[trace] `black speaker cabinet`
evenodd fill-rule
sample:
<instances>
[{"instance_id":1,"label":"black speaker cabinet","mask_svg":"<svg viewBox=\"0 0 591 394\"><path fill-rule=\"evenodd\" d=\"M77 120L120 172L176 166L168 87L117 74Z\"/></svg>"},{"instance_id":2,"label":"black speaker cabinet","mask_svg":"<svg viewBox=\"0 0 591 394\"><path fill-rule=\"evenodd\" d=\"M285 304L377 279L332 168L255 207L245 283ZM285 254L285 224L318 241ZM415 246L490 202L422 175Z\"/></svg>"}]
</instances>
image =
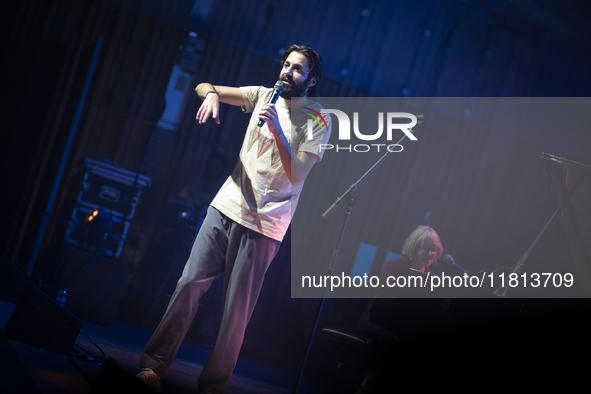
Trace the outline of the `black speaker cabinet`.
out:
<instances>
[{"instance_id":1,"label":"black speaker cabinet","mask_svg":"<svg viewBox=\"0 0 591 394\"><path fill-rule=\"evenodd\" d=\"M63 266L59 275L58 288L67 288L67 299L64 307L80 319L106 326L110 326L115 318L119 305L130 271L129 266L112 259L95 255L84 251L73 250L66 254Z\"/></svg>"},{"instance_id":2,"label":"black speaker cabinet","mask_svg":"<svg viewBox=\"0 0 591 394\"><path fill-rule=\"evenodd\" d=\"M70 313L58 305L50 298L33 286L28 286L5 327L5 331L9 339L64 355L68 355L82 328L83 324Z\"/></svg>"}]
</instances>

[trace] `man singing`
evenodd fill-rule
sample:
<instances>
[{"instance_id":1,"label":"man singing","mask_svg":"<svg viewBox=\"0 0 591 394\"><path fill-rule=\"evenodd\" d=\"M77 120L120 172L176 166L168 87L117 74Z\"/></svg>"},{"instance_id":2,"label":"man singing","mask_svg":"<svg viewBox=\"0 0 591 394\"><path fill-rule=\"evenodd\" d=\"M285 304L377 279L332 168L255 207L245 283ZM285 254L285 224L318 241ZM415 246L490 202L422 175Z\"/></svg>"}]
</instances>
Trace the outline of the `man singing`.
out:
<instances>
[{"instance_id":1,"label":"man singing","mask_svg":"<svg viewBox=\"0 0 591 394\"><path fill-rule=\"evenodd\" d=\"M286 51L281 61L280 79L284 82L284 90L275 105L268 103L274 89L259 87L226 87L202 83L195 90L203 102L195 117L201 125L211 117L219 124L220 102L242 107L243 111L252 113L236 167L212 201L183 272L163 318L146 347L140 361L141 372L136 376L158 392L160 385L160 377L171 364L196 313L199 300L217 276L224 274L223 294L224 298L223 315L216 343L205 364L198 381L198 393L223 393L225 385L234 369L243 340L246 327L256 304L267 268L277 252L295 210L303 184L312 167L323 156L319 146L328 142L331 128L330 116L325 115L321 127L316 124L311 135L305 127L292 127L292 98L313 96L322 75L322 58L312 47L305 45L292 45ZM305 107L319 113L321 108L318 103L305 99ZM261 120L265 122L261 128L256 124Z\"/></svg>"}]
</instances>

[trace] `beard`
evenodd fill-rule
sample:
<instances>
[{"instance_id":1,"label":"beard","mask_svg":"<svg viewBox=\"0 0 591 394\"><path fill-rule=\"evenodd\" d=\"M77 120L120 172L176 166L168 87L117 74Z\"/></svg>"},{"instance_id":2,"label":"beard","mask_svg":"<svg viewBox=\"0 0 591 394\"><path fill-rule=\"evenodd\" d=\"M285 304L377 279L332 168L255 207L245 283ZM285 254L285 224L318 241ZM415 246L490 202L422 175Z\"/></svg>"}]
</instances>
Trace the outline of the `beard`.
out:
<instances>
[{"instance_id":1,"label":"beard","mask_svg":"<svg viewBox=\"0 0 591 394\"><path fill-rule=\"evenodd\" d=\"M284 99L289 100L293 97L304 97L308 88L307 81L300 83L294 83L293 79L286 78L292 85L285 85L283 92L279 95ZM283 77L281 79L285 81L286 77Z\"/></svg>"}]
</instances>

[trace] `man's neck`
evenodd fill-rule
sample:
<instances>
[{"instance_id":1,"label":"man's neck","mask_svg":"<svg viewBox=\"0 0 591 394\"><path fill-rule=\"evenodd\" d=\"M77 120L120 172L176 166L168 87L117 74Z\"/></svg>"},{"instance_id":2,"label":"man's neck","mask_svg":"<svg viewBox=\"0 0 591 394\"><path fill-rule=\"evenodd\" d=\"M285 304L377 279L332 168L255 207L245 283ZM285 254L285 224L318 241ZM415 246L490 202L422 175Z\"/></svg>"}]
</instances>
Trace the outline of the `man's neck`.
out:
<instances>
[{"instance_id":1,"label":"man's neck","mask_svg":"<svg viewBox=\"0 0 591 394\"><path fill-rule=\"evenodd\" d=\"M308 89L307 89L303 96L295 97L296 101L302 102L305 103L309 102L307 94L308 93ZM285 101L288 106L291 106L291 102L293 97L287 99L280 95L281 98Z\"/></svg>"},{"instance_id":2,"label":"man's neck","mask_svg":"<svg viewBox=\"0 0 591 394\"><path fill-rule=\"evenodd\" d=\"M313 103L309 98L308 96L302 96L300 97L295 97L291 99L284 99L284 102L285 100L287 106L291 107L293 102L294 106L304 107L310 105Z\"/></svg>"}]
</instances>

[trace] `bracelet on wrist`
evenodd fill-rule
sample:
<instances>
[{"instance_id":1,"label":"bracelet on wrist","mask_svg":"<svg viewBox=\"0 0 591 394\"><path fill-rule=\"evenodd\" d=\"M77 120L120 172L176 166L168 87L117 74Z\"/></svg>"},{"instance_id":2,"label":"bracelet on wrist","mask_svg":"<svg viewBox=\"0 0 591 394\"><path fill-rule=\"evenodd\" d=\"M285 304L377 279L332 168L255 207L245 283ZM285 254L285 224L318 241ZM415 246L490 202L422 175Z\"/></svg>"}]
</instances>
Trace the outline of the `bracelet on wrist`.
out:
<instances>
[{"instance_id":1,"label":"bracelet on wrist","mask_svg":"<svg viewBox=\"0 0 591 394\"><path fill-rule=\"evenodd\" d=\"M218 93L215 91L209 91L207 92L205 98L209 93L213 93L217 95L218 95L219 98L219 93Z\"/></svg>"}]
</instances>

